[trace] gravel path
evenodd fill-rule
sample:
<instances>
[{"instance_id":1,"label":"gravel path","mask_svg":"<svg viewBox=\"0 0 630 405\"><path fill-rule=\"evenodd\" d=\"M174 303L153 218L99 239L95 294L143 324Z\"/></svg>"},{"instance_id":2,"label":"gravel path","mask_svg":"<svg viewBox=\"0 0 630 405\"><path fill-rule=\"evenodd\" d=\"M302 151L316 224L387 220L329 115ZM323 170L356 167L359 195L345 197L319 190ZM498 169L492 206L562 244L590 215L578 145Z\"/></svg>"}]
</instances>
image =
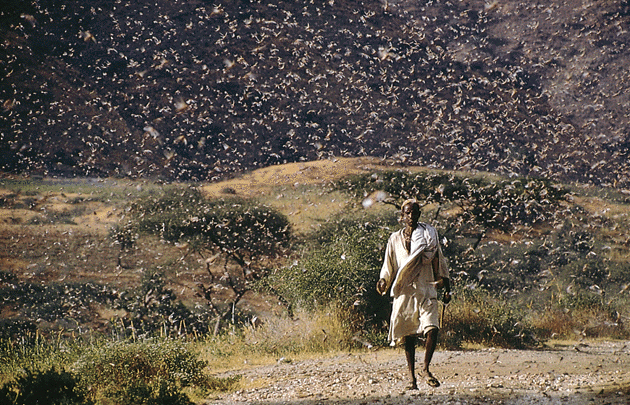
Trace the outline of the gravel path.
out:
<instances>
[{"instance_id":1,"label":"gravel path","mask_svg":"<svg viewBox=\"0 0 630 405\"><path fill-rule=\"evenodd\" d=\"M526 351L521 350L491 349L471 351L442 351L435 353L431 371L443 382L439 388L432 388L420 381L418 391L405 391L406 382L404 352L400 349L383 349L368 353L351 353L328 358L295 362L283 358L275 365L232 371L221 376L238 374L242 376L243 389L208 401L207 404L314 404L488 404L630 404L630 342L591 342L574 344L555 345L544 350ZM423 349L419 348L417 355L418 364L422 361Z\"/></svg>"}]
</instances>

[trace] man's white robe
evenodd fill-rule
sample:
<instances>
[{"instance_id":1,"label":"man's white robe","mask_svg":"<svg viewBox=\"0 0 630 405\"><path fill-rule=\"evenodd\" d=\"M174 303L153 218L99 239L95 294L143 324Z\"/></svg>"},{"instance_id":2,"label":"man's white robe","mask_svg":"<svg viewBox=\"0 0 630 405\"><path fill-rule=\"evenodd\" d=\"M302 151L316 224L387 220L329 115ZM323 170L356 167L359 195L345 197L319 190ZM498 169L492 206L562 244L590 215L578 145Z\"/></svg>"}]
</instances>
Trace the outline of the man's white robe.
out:
<instances>
[{"instance_id":1,"label":"man's white robe","mask_svg":"<svg viewBox=\"0 0 630 405\"><path fill-rule=\"evenodd\" d=\"M405 249L403 230L395 231L389 238L380 277L386 280L388 289L391 285L391 296L394 298L390 322L389 339L393 345L400 338L410 335L423 334L427 327L437 326L438 313L436 281L449 277L449 271L441 250L437 232L434 227L420 222L412 234L410 252Z\"/></svg>"}]
</instances>

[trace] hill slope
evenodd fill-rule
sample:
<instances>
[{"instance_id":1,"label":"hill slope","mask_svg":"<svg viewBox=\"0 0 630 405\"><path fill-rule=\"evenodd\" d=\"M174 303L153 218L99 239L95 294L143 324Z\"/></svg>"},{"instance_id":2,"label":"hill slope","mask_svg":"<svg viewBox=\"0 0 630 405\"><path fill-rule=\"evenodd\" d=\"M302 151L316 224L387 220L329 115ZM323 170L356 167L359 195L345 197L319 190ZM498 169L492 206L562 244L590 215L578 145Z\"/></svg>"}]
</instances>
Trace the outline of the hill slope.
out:
<instances>
[{"instance_id":1,"label":"hill slope","mask_svg":"<svg viewBox=\"0 0 630 405\"><path fill-rule=\"evenodd\" d=\"M329 1L325 2L193 1L112 2L106 1L45 0L30 4L9 0L0 13L1 58L0 169L4 171L68 175L158 176L170 179L216 179L244 170L281 163L341 156L371 156L395 159L401 163L451 169L468 169L548 177L622 187L628 187L628 55L630 8L627 1L596 1L529 3L507 0L502 2L468 1Z\"/></svg>"}]
</instances>

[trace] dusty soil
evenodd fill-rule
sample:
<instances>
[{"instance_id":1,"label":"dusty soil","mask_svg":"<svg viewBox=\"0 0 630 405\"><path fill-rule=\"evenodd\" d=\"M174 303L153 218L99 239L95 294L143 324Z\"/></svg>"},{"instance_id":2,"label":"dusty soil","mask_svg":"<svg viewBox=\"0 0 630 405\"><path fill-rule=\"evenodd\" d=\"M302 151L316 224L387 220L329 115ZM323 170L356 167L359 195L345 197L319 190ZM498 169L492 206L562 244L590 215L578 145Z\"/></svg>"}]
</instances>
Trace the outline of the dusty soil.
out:
<instances>
[{"instance_id":1,"label":"dusty soil","mask_svg":"<svg viewBox=\"0 0 630 405\"><path fill-rule=\"evenodd\" d=\"M297 361L282 359L275 365L250 368L229 372L224 375L241 374L243 389L208 401L208 404L397 404L417 403L428 404L630 404L630 344L626 342L551 343L545 350L524 350L490 349L463 351L438 351L433 358L432 371L443 383L439 388L432 388L421 381L418 391L405 390L406 380L404 354L401 349L384 349L367 353L351 353L313 360ZM417 362L422 361L422 349L417 352Z\"/></svg>"}]
</instances>

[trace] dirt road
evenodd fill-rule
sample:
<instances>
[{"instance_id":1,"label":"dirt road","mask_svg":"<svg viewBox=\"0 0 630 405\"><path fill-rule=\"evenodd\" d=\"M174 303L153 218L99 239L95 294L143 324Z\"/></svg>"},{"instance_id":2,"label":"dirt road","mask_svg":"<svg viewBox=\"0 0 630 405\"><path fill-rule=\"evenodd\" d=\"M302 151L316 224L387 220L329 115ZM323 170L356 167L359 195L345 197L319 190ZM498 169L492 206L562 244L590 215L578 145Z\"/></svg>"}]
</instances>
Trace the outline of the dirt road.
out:
<instances>
[{"instance_id":1,"label":"dirt road","mask_svg":"<svg viewBox=\"0 0 630 405\"><path fill-rule=\"evenodd\" d=\"M369 353L351 353L323 359L293 362L289 359L282 359L275 365L240 370L229 373L242 375L243 390L207 401L208 404L355 404L359 405L376 404L613 404L630 404L630 342L588 342L573 344L555 344L543 350L527 351L520 350L492 349L469 351L439 351L434 357L432 372L443 382L439 388L432 388L421 381L418 391L406 391L404 352L400 349L383 349ZM417 361L422 362L422 350L418 349Z\"/></svg>"}]
</instances>

